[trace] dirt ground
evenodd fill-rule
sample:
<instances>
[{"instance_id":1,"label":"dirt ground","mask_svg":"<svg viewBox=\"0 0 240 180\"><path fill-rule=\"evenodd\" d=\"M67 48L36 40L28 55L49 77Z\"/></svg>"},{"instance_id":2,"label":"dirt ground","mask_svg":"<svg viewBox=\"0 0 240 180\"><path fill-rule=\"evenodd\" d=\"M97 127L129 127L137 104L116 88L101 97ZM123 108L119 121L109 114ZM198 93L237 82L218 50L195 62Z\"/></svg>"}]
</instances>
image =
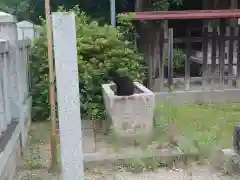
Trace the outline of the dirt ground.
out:
<instances>
[{"instance_id":1,"label":"dirt ground","mask_svg":"<svg viewBox=\"0 0 240 180\"><path fill-rule=\"evenodd\" d=\"M60 173L53 173L49 171L50 157L50 147L49 143L50 127L50 123L33 123L31 129L29 136L29 144L27 148L25 153L25 157L23 161L18 163L16 173L14 180L61 180ZM122 169L117 172L116 171L103 169L97 171L91 172L85 172L85 180L146 180L209 180L231 180L240 179L240 178L229 175L224 174L213 169L210 165L200 166L196 166L183 170L178 171L174 171L164 168L157 169L153 172L143 172L138 174L127 172Z\"/></svg>"}]
</instances>

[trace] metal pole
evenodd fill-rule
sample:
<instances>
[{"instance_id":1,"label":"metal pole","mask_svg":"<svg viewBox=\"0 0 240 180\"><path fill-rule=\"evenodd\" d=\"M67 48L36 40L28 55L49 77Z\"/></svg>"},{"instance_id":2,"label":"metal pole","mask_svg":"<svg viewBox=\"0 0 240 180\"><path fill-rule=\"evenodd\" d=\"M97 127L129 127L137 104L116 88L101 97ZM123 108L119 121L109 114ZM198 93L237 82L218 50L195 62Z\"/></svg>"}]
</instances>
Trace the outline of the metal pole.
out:
<instances>
[{"instance_id":1,"label":"metal pole","mask_svg":"<svg viewBox=\"0 0 240 180\"><path fill-rule=\"evenodd\" d=\"M56 149L57 144L56 143L56 119L55 104L55 100L54 81L54 74L53 51L52 32L51 11L50 13L50 0L45 0L45 12L47 27L47 31L48 49L48 55L49 73L49 78L50 88L49 86L50 94L50 105L51 123L52 127L51 138L51 159L52 157L51 168L54 169L55 169L57 164Z\"/></svg>"},{"instance_id":2,"label":"metal pole","mask_svg":"<svg viewBox=\"0 0 240 180\"><path fill-rule=\"evenodd\" d=\"M170 88L172 88L173 80L173 29L171 28L169 29L168 40L168 84Z\"/></svg>"},{"instance_id":3,"label":"metal pole","mask_svg":"<svg viewBox=\"0 0 240 180\"><path fill-rule=\"evenodd\" d=\"M110 16L111 14L111 25L114 27L116 27L116 9L115 0L110 0L110 4L111 8L110 6L111 12Z\"/></svg>"}]
</instances>

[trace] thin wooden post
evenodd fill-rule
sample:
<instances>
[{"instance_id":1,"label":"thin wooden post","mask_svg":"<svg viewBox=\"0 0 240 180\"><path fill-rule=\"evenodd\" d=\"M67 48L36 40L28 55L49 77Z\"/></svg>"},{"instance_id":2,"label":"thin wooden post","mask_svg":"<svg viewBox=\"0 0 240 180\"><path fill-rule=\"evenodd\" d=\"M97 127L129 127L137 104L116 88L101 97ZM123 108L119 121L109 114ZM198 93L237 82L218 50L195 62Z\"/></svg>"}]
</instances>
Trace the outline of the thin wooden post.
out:
<instances>
[{"instance_id":1,"label":"thin wooden post","mask_svg":"<svg viewBox=\"0 0 240 180\"><path fill-rule=\"evenodd\" d=\"M148 69L148 83L149 87L148 88L152 90L153 88L153 83L154 85L153 80L153 50L152 39L152 35L150 39L148 39L147 44L147 51L146 55L147 53Z\"/></svg>"},{"instance_id":2,"label":"thin wooden post","mask_svg":"<svg viewBox=\"0 0 240 180\"><path fill-rule=\"evenodd\" d=\"M52 157L51 168L54 169L55 169L57 164L57 150L56 135L57 137L56 130L56 121L55 102L55 93L54 88L55 90L54 83L55 78L54 75L54 67L53 58L53 54L52 31L52 24L51 19L50 4L50 0L45 0L45 12L47 27L47 31L48 49L48 58L49 72L50 94L50 105L51 123L52 127L51 136L51 159Z\"/></svg>"},{"instance_id":3,"label":"thin wooden post","mask_svg":"<svg viewBox=\"0 0 240 180\"><path fill-rule=\"evenodd\" d=\"M233 59L234 43L234 29L235 31L234 27L230 27L230 38L229 42L228 57L228 85L230 88L233 84Z\"/></svg>"},{"instance_id":4,"label":"thin wooden post","mask_svg":"<svg viewBox=\"0 0 240 180\"><path fill-rule=\"evenodd\" d=\"M216 58L217 44L217 33L218 33L217 31L216 22L213 22L212 35L212 46L211 51L212 49L211 66L211 84L213 88L215 87L216 79L217 66L216 62ZM213 21L215 21L214 19Z\"/></svg>"},{"instance_id":5,"label":"thin wooden post","mask_svg":"<svg viewBox=\"0 0 240 180\"><path fill-rule=\"evenodd\" d=\"M208 27L204 27L203 32L203 41L202 45L203 59L202 74L202 86L204 89L207 88L207 84L208 84L207 80L209 79L207 79L208 73Z\"/></svg>"},{"instance_id":6,"label":"thin wooden post","mask_svg":"<svg viewBox=\"0 0 240 180\"><path fill-rule=\"evenodd\" d=\"M153 79L155 85L155 78L159 76L159 63L158 52L159 48L158 45L159 47L160 32L158 30L158 26L156 25L154 25L154 32L155 32L154 34L155 38L153 38L153 64L152 63L153 67Z\"/></svg>"},{"instance_id":7,"label":"thin wooden post","mask_svg":"<svg viewBox=\"0 0 240 180\"><path fill-rule=\"evenodd\" d=\"M240 38L238 38L237 53L237 73L236 82L236 86L239 90L240 88ZM240 27L238 27L238 34L240 37Z\"/></svg>"},{"instance_id":8,"label":"thin wooden post","mask_svg":"<svg viewBox=\"0 0 240 180\"><path fill-rule=\"evenodd\" d=\"M190 86L190 59L191 47L191 43L190 39L191 35L191 32L188 28L187 31L187 38L189 39L186 43L186 52L185 67L185 89L186 91L189 90Z\"/></svg>"},{"instance_id":9,"label":"thin wooden post","mask_svg":"<svg viewBox=\"0 0 240 180\"><path fill-rule=\"evenodd\" d=\"M225 40L224 38L226 30L226 26L224 25L226 25L225 20L221 19L220 22L220 29L219 46L219 65L220 81L220 87L223 88L224 84L224 74L225 58Z\"/></svg>"},{"instance_id":10,"label":"thin wooden post","mask_svg":"<svg viewBox=\"0 0 240 180\"><path fill-rule=\"evenodd\" d=\"M164 88L164 28L161 27L160 29L159 48L160 52L159 67L159 72L160 86L160 90L161 92Z\"/></svg>"},{"instance_id":11,"label":"thin wooden post","mask_svg":"<svg viewBox=\"0 0 240 180\"><path fill-rule=\"evenodd\" d=\"M76 32L75 19L75 15L71 13L56 12L52 14L53 26L54 50L55 54L56 76L57 93L60 131L61 162L62 174L62 180L84 180L83 163L83 159L84 159L82 147L82 130L80 106L79 83L77 53Z\"/></svg>"},{"instance_id":12,"label":"thin wooden post","mask_svg":"<svg viewBox=\"0 0 240 180\"><path fill-rule=\"evenodd\" d=\"M171 27L168 32L168 84L170 88L172 88L173 82L173 30Z\"/></svg>"}]
</instances>

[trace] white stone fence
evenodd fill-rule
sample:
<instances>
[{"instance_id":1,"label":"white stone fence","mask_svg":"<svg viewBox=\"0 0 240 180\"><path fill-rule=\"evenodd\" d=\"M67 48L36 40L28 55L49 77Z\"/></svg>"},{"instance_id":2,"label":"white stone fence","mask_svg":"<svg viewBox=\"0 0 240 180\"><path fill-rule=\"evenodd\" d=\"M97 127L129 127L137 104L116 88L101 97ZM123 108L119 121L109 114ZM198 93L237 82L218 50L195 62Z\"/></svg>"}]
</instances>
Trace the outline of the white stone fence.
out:
<instances>
[{"instance_id":1,"label":"white stone fence","mask_svg":"<svg viewBox=\"0 0 240 180\"><path fill-rule=\"evenodd\" d=\"M30 41L28 40L21 40L17 41L18 45L17 47L18 55L19 58L17 60L13 59L11 59L10 52L10 46L8 41L3 41L3 39L0 43L0 129L1 133L3 133L7 128L7 127L11 122L11 120L16 118L18 117L12 115L11 110L14 111L14 106L15 105L11 105L11 100L14 95L16 95L12 88L14 88L16 81L14 80L21 79L19 83L19 96L20 94L19 100L22 101L22 105L28 98L29 92L29 85L28 78L29 80L28 64L29 54L28 50L30 45ZM17 79L16 79L12 78L14 77L12 73L13 72L15 68L18 70ZM13 66L17 64L19 65L19 67L15 67ZM19 63L16 63L16 61L19 61ZM0 134L0 138L1 136L2 134ZM13 113L14 114L17 112Z\"/></svg>"},{"instance_id":2,"label":"white stone fence","mask_svg":"<svg viewBox=\"0 0 240 180\"><path fill-rule=\"evenodd\" d=\"M30 80L29 57L29 49L31 45L31 39L19 40L18 39L17 23L14 16L6 13L0 12L0 163L0 179L7 179L12 180L14 174L17 161L17 157L20 151L22 153L28 138L28 133L31 122L31 113L32 99L30 93Z\"/></svg>"},{"instance_id":3,"label":"white stone fence","mask_svg":"<svg viewBox=\"0 0 240 180\"><path fill-rule=\"evenodd\" d=\"M42 30L41 26L36 25L33 23L29 21L22 21L17 23L18 36L18 40L30 39L33 42L34 39L40 36L41 30Z\"/></svg>"}]
</instances>

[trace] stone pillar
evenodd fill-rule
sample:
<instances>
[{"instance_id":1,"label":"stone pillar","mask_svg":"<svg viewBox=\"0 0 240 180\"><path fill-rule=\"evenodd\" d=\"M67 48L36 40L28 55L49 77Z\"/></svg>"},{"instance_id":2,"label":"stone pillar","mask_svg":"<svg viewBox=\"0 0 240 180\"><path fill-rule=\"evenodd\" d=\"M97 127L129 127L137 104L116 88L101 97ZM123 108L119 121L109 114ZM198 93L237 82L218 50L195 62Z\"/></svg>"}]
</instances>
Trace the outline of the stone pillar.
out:
<instances>
[{"instance_id":1,"label":"stone pillar","mask_svg":"<svg viewBox=\"0 0 240 180\"><path fill-rule=\"evenodd\" d=\"M3 81L4 77L4 59L2 55L2 50L4 50L5 46L4 46L6 42L5 41L1 42L0 40L0 136L1 138L1 134L6 128L5 117L6 115L4 111L5 102L4 97L4 88L3 83L4 85Z\"/></svg>"},{"instance_id":2,"label":"stone pillar","mask_svg":"<svg viewBox=\"0 0 240 180\"><path fill-rule=\"evenodd\" d=\"M23 22L19 22L17 23L18 31L18 37L19 35L22 36L18 38L21 40L22 39L30 39L31 41L31 45L33 45L34 39L36 35L36 34L35 30L36 32L35 24L31 23L33 22L25 21L21 21Z\"/></svg>"},{"instance_id":3,"label":"stone pillar","mask_svg":"<svg viewBox=\"0 0 240 180\"><path fill-rule=\"evenodd\" d=\"M0 42L2 46L2 49L6 48L4 49L7 50L3 53L1 58L0 59L2 58L1 66L0 68L0 72L2 76L1 88L2 90L3 99L2 99L4 103L3 102L4 115L2 120L0 118L0 121L2 121L3 128L5 131L6 129L8 124L10 124L11 118L10 106L9 95L9 68L7 67L9 59L7 55L7 53L9 49L8 43L5 41L1 41L3 42Z\"/></svg>"},{"instance_id":4,"label":"stone pillar","mask_svg":"<svg viewBox=\"0 0 240 180\"><path fill-rule=\"evenodd\" d=\"M62 172L62 180L84 180L83 165L82 138L81 123L80 106L79 83L78 70L77 57L76 36L75 17L73 13L67 13L58 12L52 13L53 35L55 58L56 81L57 89L58 105L60 132L60 136Z\"/></svg>"},{"instance_id":5,"label":"stone pillar","mask_svg":"<svg viewBox=\"0 0 240 180\"><path fill-rule=\"evenodd\" d=\"M19 119L20 117L20 102L22 102L21 83L21 76L19 76L19 70L20 64L19 66L18 49L18 44L17 39L18 41L18 35L15 17L11 15L6 13L0 12L0 37L9 42L9 55L8 68L9 72L8 77L10 77L9 80L9 89L6 96L10 99L11 117L13 119Z\"/></svg>"}]
</instances>

